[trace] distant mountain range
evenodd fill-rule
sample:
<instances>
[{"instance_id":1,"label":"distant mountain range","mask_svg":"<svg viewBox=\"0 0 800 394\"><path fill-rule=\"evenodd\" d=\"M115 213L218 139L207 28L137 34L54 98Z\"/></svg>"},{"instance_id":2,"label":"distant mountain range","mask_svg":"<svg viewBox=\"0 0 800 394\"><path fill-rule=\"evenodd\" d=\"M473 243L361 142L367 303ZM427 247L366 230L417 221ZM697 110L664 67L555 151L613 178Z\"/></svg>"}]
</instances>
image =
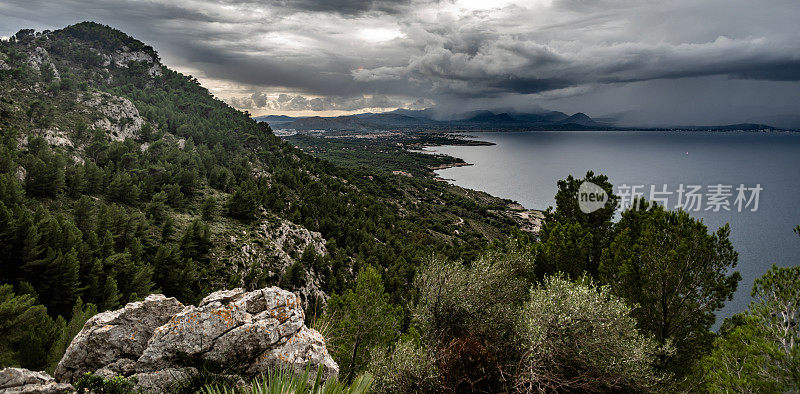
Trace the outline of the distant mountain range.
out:
<instances>
[{"instance_id":1,"label":"distant mountain range","mask_svg":"<svg viewBox=\"0 0 800 394\"><path fill-rule=\"evenodd\" d=\"M332 117L292 117L281 115L274 115L255 117L254 120L266 122L278 129L359 131L405 129L529 129L602 129L613 128L613 125L597 122L587 115L582 113L571 115L556 111L550 111L539 113L520 113L508 112L496 113L486 110L473 111L457 114L445 119L435 119L432 110L413 110L399 109L394 111L382 113L366 113L353 115Z\"/></svg>"},{"instance_id":2,"label":"distant mountain range","mask_svg":"<svg viewBox=\"0 0 800 394\"><path fill-rule=\"evenodd\" d=\"M330 117L293 117L282 115L255 116L255 120L269 123L275 129L346 131L359 131L357 132L396 130L535 130L595 130L638 129L618 125L610 118L594 119L581 112L570 115L557 111L545 111L538 113L524 113L511 111L497 112L486 110L479 110L455 114L443 119L436 117L432 109L418 110L398 109L390 112L378 113L362 113L353 115ZM735 130L793 129L782 125L774 126L754 122L726 125L661 127L657 129L673 129L707 131L716 130L726 131ZM655 129L650 127L640 129Z\"/></svg>"}]
</instances>

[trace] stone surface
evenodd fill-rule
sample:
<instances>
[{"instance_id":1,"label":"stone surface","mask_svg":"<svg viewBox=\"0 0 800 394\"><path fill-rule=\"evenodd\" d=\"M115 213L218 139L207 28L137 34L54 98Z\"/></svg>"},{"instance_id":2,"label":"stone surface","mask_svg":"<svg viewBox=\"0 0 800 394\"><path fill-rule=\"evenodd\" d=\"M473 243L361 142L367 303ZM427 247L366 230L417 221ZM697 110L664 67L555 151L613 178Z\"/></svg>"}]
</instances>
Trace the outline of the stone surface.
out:
<instances>
[{"instance_id":1,"label":"stone surface","mask_svg":"<svg viewBox=\"0 0 800 394\"><path fill-rule=\"evenodd\" d=\"M338 374L338 367L328 355L322 335L315 330L303 326L294 336L285 341L282 345L262 354L251 366L248 372L253 373L265 372L274 365L284 365L293 368L296 372L301 373L305 371L307 365L311 364L314 372L319 365L323 365L323 380Z\"/></svg>"},{"instance_id":2,"label":"stone surface","mask_svg":"<svg viewBox=\"0 0 800 394\"><path fill-rule=\"evenodd\" d=\"M128 376L135 373L135 368L136 364L135 360L133 360L126 358L122 358L118 360L99 369L94 372L94 374L106 379L110 379L116 376Z\"/></svg>"},{"instance_id":3,"label":"stone surface","mask_svg":"<svg viewBox=\"0 0 800 394\"><path fill-rule=\"evenodd\" d=\"M151 393L161 393L172 392L175 384L187 379L198 373L196 368L188 367L190 368L170 368L152 372L144 372L135 374L129 377L136 381L136 388Z\"/></svg>"},{"instance_id":4,"label":"stone surface","mask_svg":"<svg viewBox=\"0 0 800 394\"><path fill-rule=\"evenodd\" d=\"M107 93L95 92L91 94L87 94L83 101L86 106L96 109L104 116L93 123L94 128L107 131L111 139L117 141L123 141L127 138L134 139L138 137L140 131L145 123L138 110L132 102L126 98L111 95Z\"/></svg>"},{"instance_id":5,"label":"stone surface","mask_svg":"<svg viewBox=\"0 0 800 394\"><path fill-rule=\"evenodd\" d=\"M151 295L143 302L129 304L121 310L100 314L89 320L70 345L55 374L62 381L73 381L83 373L90 371L107 378L119 375L136 378L138 387L151 392L166 392L177 381L190 377L200 369L223 371L243 377L252 377L277 366L288 366L302 373L308 366L314 374L321 365L324 379L338 376L338 367L327 351L323 337L317 331L304 326L304 315L299 297L293 293L274 287L249 292L239 289L218 291L209 295L196 306L183 306L175 300L159 295Z\"/></svg>"},{"instance_id":6,"label":"stone surface","mask_svg":"<svg viewBox=\"0 0 800 394\"><path fill-rule=\"evenodd\" d=\"M38 372L20 368L6 368L0 371L0 393L6 394L17 393L58 393L73 392L74 390L70 384L56 382L54 378L44 372Z\"/></svg>"},{"instance_id":7,"label":"stone surface","mask_svg":"<svg viewBox=\"0 0 800 394\"><path fill-rule=\"evenodd\" d=\"M177 313L183 310L183 305L174 298L168 298L162 295L150 295L144 301L129 303L122 309L100 313L88 320L70 344L55 371L55 377L60 381L73 381L86 372L92 372L110 365L124 358L136 360L145 349L154 330L168 321Z\"/></svg>"},{"instance_id":8,"label":"stone surface","mask_svg":"<svg viewBox=\"0 0 800 394\"><path fill-rule=\"evenodd\" d=\"M245 234L239 237L231 237L232 248L217 257L217 261L221 264L230 264L229 268L237 272L240 278L239 286L247 287L252 285L247 278L266 276L271 279L277 279L293 264L300 259L305 250L310 247L315 251L318 256L326 256L328 252L325 246L326 241L321 234L307 229L290 221L267 214L263 214L262 220ZM303 286L297 290L304 302L312 300L327 300L328 296L322 289L322 277L310 267L303 267L306 280Z\"/></svg>"}]
</instances>

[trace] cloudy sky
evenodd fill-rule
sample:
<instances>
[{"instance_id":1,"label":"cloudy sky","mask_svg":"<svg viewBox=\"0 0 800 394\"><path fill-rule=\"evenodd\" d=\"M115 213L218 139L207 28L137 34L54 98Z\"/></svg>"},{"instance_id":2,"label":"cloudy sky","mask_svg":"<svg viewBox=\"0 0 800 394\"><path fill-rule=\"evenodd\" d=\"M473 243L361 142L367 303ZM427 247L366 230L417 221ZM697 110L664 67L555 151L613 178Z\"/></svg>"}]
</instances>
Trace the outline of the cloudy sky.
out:
<instances>
[{"instance_id":1,"label":"cloudy sky","mask_svg":"<svg viewBox=\"0 0 800 394\"><path fill-rule=\"evenodd\" d=\"M435 107L442 115L471 109L558 110L570 113L584 112L594 117L613 116L629 124L713 124L800 118L800 0L443 0L439 1L301 0L258 1L254 0L144 0L138 1L118 0L0 1L0 36L9 36L22 28L55 29L87 19L114 26L155 47L168 67L194 75L219 98L254 114L326 115L405 108Z\"/></svg>"}]
</instances>

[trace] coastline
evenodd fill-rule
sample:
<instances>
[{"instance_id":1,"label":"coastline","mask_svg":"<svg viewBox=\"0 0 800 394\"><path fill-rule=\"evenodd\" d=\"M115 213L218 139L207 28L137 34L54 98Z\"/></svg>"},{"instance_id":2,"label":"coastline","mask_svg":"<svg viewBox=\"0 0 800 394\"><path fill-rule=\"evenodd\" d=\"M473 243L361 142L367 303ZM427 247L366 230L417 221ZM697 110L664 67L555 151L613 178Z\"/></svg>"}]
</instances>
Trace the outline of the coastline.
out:
<instances>
[{"instance_id":1,"label":"coastline","mask_svg":"<svg viewBox=\"0 0 800 394\"><path fill-rule=\"evenodd\" d=\"M493 195L483 190L475 190L492 196L507 201L505 208L502 213L513 219L519 225L519 229L524 232L528 232L538 236L541 229L544 218L544 211L536 209L529 209L525 207L519 202L505 198ZM466 162L462 158L446 155L463 161L455 163L446 163L429 167L434 174L433 179L438 182L442 182L452 186L463 187L456 184L454 179L446 178L434 171L437 171L452 168L471 166L475 164ZM432 144L424 147L447 146L493 146L497 143L472 139L466 140L462 138L471 136L452 134L453 141L467 141L470 143L442 144ZM429 154L442 154L434 151L429 151L424 149L420 151Z\"/></svg>"},{"instance_id":2,"label":"coastline","mask_svg":"<svg viewBox=\"0 0 800 394\"><path fill-rule=\"evenodd\" d=\"M436 166L429 166L428 168L433 171L441 170L451 168L470 166L474 165L475 164L465 162L461 161L463 162L448 163L444 163Z\"/></svg>"}]
</instances>

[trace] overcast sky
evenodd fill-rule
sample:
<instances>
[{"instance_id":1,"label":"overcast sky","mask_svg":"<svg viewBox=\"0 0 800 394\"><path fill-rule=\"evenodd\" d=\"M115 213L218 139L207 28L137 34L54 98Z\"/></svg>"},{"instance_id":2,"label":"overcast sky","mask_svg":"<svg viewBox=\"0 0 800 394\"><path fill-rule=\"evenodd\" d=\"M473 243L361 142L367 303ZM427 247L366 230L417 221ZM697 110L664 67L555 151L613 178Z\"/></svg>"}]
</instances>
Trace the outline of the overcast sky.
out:
<instances>
[{"instance_id":1,"label":"overcast sky","mask_svg":"<svg viewBox=\"0 0 800 394\"><path fill-rule=\"evenodd\" d=\"M473 109L558 110L570 113L584 112L594 117L613 115L630 124L713 124L763 120L800 115L800 0L586 0L454 1L284 0L276 1L230 0L223 1L125 0L0 1L0 36L12 36L19 28L56 29L87 19L113 26L155 47L168 67L194 75L219 98L254 114L327 115L374 110L435 107L444 113Z\"/></svg>"}]
</instances>

